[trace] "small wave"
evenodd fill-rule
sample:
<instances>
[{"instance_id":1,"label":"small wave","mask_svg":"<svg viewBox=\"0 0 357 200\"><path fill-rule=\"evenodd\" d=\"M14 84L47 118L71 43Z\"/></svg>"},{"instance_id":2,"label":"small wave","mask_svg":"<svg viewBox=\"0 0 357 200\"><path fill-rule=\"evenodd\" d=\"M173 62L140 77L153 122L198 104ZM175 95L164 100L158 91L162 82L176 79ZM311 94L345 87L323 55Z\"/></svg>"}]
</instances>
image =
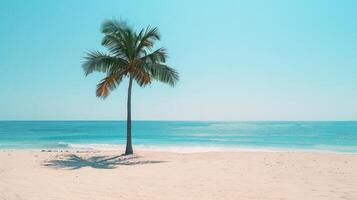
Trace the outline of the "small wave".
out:
<instances>
[{"instance_id":1,"label":"small wave","mask_svg":"<svg viewBox=\"0 0 357 200\"><path fill-rule=\"evenodd\" d=\"M64 142L58 142L56 145L56 147L60 147L67 148L69 147L69 144Z\"/></svg>"},{"instance_id":2,"label":"small wave","mask_svg":"<svg viewBox=\"0 0 357 200\"><path fill-rule=\"evenodd\" d=\"M208 139L209 141L218 142L227 142L231 140L226 139Z\"/></svg>"},{"instance_id":3,"label":"small wave","mask_svg":"<svg viewBox=\"0 0 357 200\"><path fill-rule=\"evenodd\" d=\"M345 146L329 145L316 145L315 144L314 149L320 150L324 150L336 152L348 152L353 153L357 152L357 146Z\"/></svg>"},{"instance_id":4,"label":"small wave","mask_svg":"<svg viewBox=\"0 0 357 200\"><path fill-rule=\"evenodd\" d=\"M193 153L208 152L231 151L261 151L257 149L242 148L232 147L210 146L165 146L143 145L135 145L134 148L135 150L148 151L159 151L163 152L184 153ZM103 144L86 144L72 143L58 142L55 148L68 148L72 150L90 151L105 150L121 150L125 149L125 145Z\"/></svg>"},{"instance_id":5,"label":"small wave","mask_svg":"<svg viewBox=\"0 0 357 200\"><path fill-rule=\"evenodd\" d=\"M357 146L345 146L323 145L317 145L312 147L308 149L292 148L264 148L241 146L229 146L231 147L223 146L204 146L200 145L194 146L177 146L161 145L157 146L151 145L142 145L134 145L134 150L149 151L171 152L176 153L190 153L213 152L227 151L236 152L236 151L243 152L280 152L285 151L310 152L327 152L346 153L348 152L353 153L357 153ZM124 150L126 145L122 144L97 144L95 143L89 144L69 143L63 142L59 142L54 145L47 146L46 148L80 150L88 151L109 150ZM218 139L213 139L218 142L223 140Z\"/></svg>"},{"instance_id":6,"label":"small wave","mask_svg":"<svg viewBox=\"0 0 357 200\"><path fill-rule=\"evenodd\" d=\"M223 147L203 146L154 146L138 145L136 149L146 151L144 150L151 151L171 152L176 153L199 153L204 152L221 151L234 150L231 148Z\"/></svg>"},{"instance_id":7,"label":"small wave","mask_svg":"<svg viewBox=\"0 0 357 200\"><path fill-rule=\"evenodd\" d=\"M64 142L56 142L58 143L53 143L42 145L40 146L46 149L53 149L51 148L58 149L65 149L69 148L69 144Z\"/></svg>"},{"instance_id":8,"label":"small wave","mask_svg":"<svg viewBox=\"0 0 357 200\"><path fill-rule=\"evenodd\" d=\"M43 146L44 148L53 149L64 149L83 150L111 150L115 149L122 148L124 147L121 145L103 144L84 144L74 143L60 142L56 142L58 143Z\"/></svg>"},{"instance_id":9,"label":"small wave","mask_svg":"<svg viewBox=\"0 0 357 200\"><path fill-rule=\"evenodd\" d=\"M76 144L70 143L68 144L69 148L79 150L114 150L118 149L123 148L123 145L104 144Z\"/></svg>"}]
</instances>

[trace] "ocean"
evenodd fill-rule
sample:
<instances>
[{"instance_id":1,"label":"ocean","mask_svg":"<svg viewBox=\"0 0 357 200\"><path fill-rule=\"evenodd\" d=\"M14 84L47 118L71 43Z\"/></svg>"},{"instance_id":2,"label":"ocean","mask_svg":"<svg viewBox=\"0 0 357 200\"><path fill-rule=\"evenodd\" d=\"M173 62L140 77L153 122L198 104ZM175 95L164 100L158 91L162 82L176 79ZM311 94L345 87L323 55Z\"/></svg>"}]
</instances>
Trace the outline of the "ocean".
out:
<instances>
[{"instance_id":1,"label":"ocean","mask_svg":"<svg viewBox=\"0 0 357 200\"><path fill-rule=\"evenodd\" d=\"M177 121L133 121L133 144L135 148L176 151L196 151L245 149L250 150L281 150L322 151L352 153L357 153L357 122L352 121L320 122L276 121L272 122L262 121L215 122ZM126 136L126 121L0 121L0 149L91 149L124 148Z\"/></svg>"}]
</instances>

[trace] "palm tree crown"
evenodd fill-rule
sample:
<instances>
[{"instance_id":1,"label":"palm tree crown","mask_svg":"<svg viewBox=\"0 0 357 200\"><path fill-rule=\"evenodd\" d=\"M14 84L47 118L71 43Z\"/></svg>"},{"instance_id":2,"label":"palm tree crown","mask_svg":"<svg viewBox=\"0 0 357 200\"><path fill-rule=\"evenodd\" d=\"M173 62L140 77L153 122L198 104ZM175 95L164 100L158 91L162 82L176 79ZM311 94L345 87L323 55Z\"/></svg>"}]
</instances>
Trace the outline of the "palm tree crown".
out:
<instances>
[{"instance_id":1,"label":"palm tree crown","mask_svg":"<svg viewBox=\"0 0 357 200\"><path fill-rule=\"evenodd\" d=\"M107 20L102 25L101 30L104 35L102 42L102 45L108 49L109 53L104 53L97 51L92 51L88 53L82 66L86 76L95 71L106 73L106 77L97 85L96 95L102 98L106 98L112 90L116 88L125 77L132 79L134 79L139 86L145 86L156 80L174 86L179 79L178 72L165 64L167 56L166 49L164 48L159 48L153 52L152 49L156 40L160 40L160 36L157 28L149 26L138 33L134 31L124 23L116 20Z\"/></svg>"}]
</instances>

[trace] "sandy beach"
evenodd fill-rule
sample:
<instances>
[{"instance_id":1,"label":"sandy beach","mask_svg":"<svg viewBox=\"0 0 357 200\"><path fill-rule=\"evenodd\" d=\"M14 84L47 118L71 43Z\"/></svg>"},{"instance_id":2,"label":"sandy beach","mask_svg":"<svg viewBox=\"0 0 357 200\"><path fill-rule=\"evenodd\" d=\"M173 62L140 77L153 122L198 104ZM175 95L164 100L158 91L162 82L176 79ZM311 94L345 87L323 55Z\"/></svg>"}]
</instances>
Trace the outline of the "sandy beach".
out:
<instances>
[{"instance_id":1,"label":"sandy beach","mask_svg":"<svg viewBox=\"0 0 357 200\"><path fill-rule=\"evenodd\" d=\"M226 152L182 153L142 151L133 156L119 156L119 152L113 151L87 152L43 152L39 150L15 151L5 150L0 153L0 200L40 200L91 199L95 200L120 199L238 199L246 200L275 199L309 199L313 200L324 199L357 199L357 154L316 153L302 152Z\"/></svg>"}]
</instances>

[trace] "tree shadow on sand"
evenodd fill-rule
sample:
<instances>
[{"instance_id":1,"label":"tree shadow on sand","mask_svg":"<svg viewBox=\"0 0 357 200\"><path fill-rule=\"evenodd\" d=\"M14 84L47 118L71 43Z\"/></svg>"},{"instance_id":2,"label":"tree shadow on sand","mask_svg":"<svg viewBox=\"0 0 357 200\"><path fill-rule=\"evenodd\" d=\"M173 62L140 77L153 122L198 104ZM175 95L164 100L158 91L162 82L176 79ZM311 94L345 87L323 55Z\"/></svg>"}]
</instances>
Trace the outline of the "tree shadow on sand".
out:
<instances>
[{"instance_id":1,"label":"tree shadow on sand","mask_svg":"<svg viewBox=\"0 0 357 200\"><path fill-rule=\"evenodd\" d=\"M138 156L123 156L125 155L117 156L93 156L86 158L81 157L74 154L63 156L56 158L52 160L49 160L44 163L44 166L60 169L67 169L72 170L79 169L83 167L90 167L98 169L113 169L120 165L137 165L144 164L161 163L166 161L143 160L140 160Z\"/></svg>"}]
</instances>

